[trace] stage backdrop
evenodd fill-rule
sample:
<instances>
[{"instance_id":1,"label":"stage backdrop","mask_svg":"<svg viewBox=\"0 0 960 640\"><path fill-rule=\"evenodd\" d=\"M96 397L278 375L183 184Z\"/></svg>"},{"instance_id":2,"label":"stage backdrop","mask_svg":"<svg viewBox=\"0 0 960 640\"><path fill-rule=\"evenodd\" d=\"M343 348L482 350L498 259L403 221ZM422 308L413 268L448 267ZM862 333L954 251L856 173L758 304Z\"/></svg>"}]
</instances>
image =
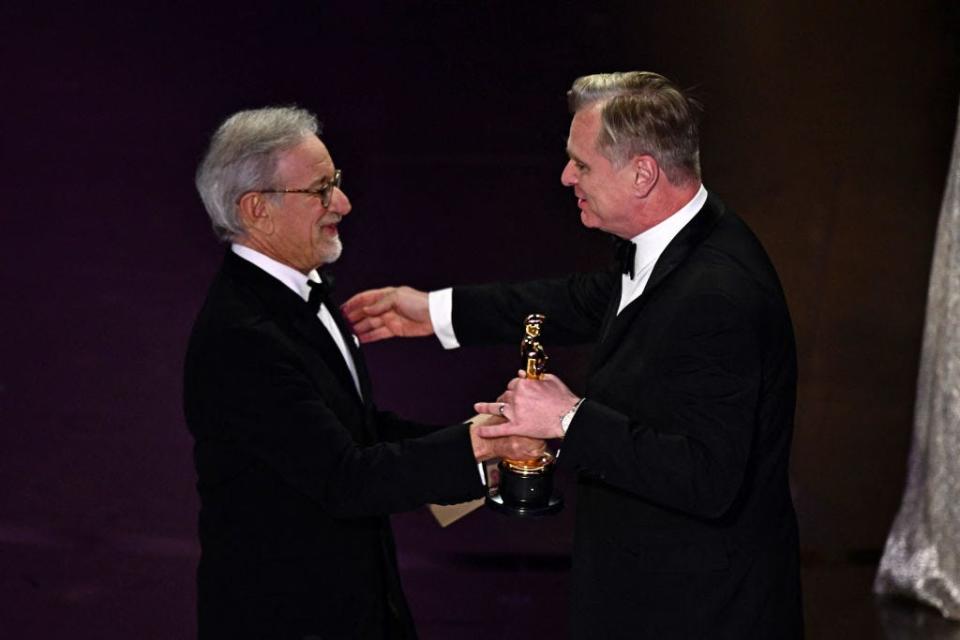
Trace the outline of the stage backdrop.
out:
<instances>
[{"instance_id":1,"label":"stage backdrop","mask_svg":"<svg viewBox=\"0 0 960 640\"><path fill-rule=\"evenodd\" d=\"M3 101L1 207L5 243L0 255L0 629L10 637L188 638L193 627L196 503L190 445L179 405L182 357L190 325L221 255L192 186L193 172L209 135L223 117L243 107L297 103L318 113L355 208L341 228L346 250L335 270L341 298L365 288L403 282L428 289L450 283L548 275L599 267L608 257L608 241L580 226L574 199L559 183L568 121L564 93L575 76L598 71L652 68L693 89L706 105L702 149L705 183L753 225L779 268L794 315L800 352L800 388L792 479L808 564L866 557L881 547L902 491L934 227L943 187L957 97L956 16L947 2L885 2L868 8L818 0L804 3L723 2L555 2L241 3L8 4L0 9ZM554 521L517 525L484 513L440 535L421 512L396 518L404 573L425 637L509 636L530 627L561 634L565 570L573 508ZM494 398L515 367L513 348L445 352L426 340L370 346L368 353L380 404L426 420L453 421L465 417L473 400ZM584 350L553 350L552 369L578 388L584 380Z\"/></svg>"}]
</instances>

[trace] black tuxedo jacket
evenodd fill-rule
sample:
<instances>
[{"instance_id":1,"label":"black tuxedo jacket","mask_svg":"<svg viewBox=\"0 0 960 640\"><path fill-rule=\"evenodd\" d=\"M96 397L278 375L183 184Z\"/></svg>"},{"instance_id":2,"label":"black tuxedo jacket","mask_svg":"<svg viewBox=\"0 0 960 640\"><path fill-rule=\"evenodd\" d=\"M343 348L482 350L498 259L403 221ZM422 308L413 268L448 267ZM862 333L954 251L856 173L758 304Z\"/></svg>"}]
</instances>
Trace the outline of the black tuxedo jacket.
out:
<instances>
[{"instance_id":1,"label":"black tuxedo jacket","mask_svg":"<svg viewBox=\"0 0 960 640\"><path fill-rule=\"evenodd\" d=\"M438 428L406 422L374 408L362 357L349 334L345 338L356 360L363 393L361 400L338 349L325 328L300 297L260 268L228 252L195 324L185 362L185 414L195 441L194 455L201 501L200 532L202 555L198 571L198 609L200 638L351 638L416 637L401 589L387 514L411 509L427 502L452 503L479 497L483 492L466 425Z\"/></svg>"},{"instance_id":2,"label":"black tuxedo jacket","mask_svg":"<svg viewBox=\"0 0 960 640\"><path fill-rule=\"evenodd\" d=\"M525 315L544 312L543 344L596 343L583 403L567 433L558 463L578 472L577 513L573 556L572 631L575 638L630 638L788 639L802 636L797 529L788 483L788 463L795 403L796 359L792 326L777 275L759 242L742 221L711 194L705 206L672 241L657 262L642 296L616 314L621 292L621 276L616 271L522 284L455 288L453 322L458 339L465 344L515 340Z\"/></svg>"}]
</instances>

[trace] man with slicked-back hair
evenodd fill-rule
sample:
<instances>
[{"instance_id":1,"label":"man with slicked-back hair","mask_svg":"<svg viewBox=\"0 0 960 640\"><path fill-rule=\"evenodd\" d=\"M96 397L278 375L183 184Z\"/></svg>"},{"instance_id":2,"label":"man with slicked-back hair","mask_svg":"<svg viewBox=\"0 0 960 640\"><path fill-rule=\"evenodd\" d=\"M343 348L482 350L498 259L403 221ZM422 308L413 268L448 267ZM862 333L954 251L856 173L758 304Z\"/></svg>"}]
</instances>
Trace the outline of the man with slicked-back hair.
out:
<instances>
[{"instance_id":1,"label":"man with slicked-back hair","mask_svg":"<svg viewBox=\"0 0 960 640\"><path fill-rule=\"evenodd\" d=\"M589 75L576 80L569 94L572 116L562 183L573 190L583 226L604 230L620 239L616 266L608 270L547 281L457 287L428 294L404 287L363 292L344 307L362 341L435 333L446 347L514 341L522 319L531 311L547 315L543 341L549 344L594 343L595 349L583 397L578 397L554 374L539 382L516 377L496 401L476 404L481 413L506 416L508 423L480 428L487 436L513 434L564 439L558 465L577 473L578 488L571 599L571 636L580 639L792 640L803 636L797 525L787 480L796 390L796 355L791 321L778 277L760 242L739 217L703 186L700 174L697 105L669 80L651 71Z\"/></svg>"}]
</instances>

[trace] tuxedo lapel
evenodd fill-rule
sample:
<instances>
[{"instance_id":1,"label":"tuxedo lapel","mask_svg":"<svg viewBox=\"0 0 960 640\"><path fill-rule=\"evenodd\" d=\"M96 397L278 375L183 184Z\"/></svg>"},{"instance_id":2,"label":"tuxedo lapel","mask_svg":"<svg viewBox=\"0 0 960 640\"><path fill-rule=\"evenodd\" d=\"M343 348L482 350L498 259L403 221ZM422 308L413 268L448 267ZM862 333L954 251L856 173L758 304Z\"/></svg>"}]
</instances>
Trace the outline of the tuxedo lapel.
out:
<instances>
[{"instance_id":1,"label":"tuxedo lapel","mask_svg":"<svg viewBox=\"0 0 960 640\"><path fill-rule=\"evenodd\" d=\"M722 203L711 194L701 210L672 240L657 260L650 277L641 295L626 306L620 313L616 314L622 289L622 278L618 283L611 301L612 314L608 308L608 317L605 323L601 341L595 350L592 365L594 369L607 358L620 343L635 317L640 313L658 289L669 277L707 237L716 225L723 213Z\"/></svg>"},{"instance_id":2,"label":"tuxedo lapel","mask_svg":"<svg viewBox=\"0 0 960 640\"><path fill-rule=\"evenodd\" d=\"M714 228L723 213L722 204L714 196L710 195L700 212L680 231L668 245L657 261L652 272L649 280L644 290L644 295L657 289L662 283L689 255L692 251L702 243ZM642 300L643 296L637 301Z\"/></svg>"},{"instance_id":3,"label":"tuxedo lapel","mask_svg":"<svg viewBox=\"0 0 960 640\"><path fill-rule=\"evenodd\" d=\"M303 313L299 313L291 318L291 325L302 337L320 352L326 365L336 376L341 385L351 394L358 403L363 404L363 398L358 394L356 386L342 353L323 323L307 308ZM361 372L358 364L358 377L362 382L365 376ZM358 358L354 355L355 364ZM345 338L348 342L349 349L349 338Z\"/></svg>"},{"instance_id":4,"label":"tuxedo lapel","mask_svg":"<svg viewBox=\"0 0 960 640\"><path fill-rule=\"evenodd\" d=\"M372 399L372 390L364 360L351 335L344 330L344 321L335 305L324 303L333 318L353 359L360 387L359 392L342 353L327 329L309 307L306 314L302 314L294 319L294 327L323 354L323 359L328 368L335 374L343 390L348 393L359 406L364 417L360 426L363 438L369 443L376 441L377 437L371 416L373 410Z\"/></svg>"},{"instance_id":5,"label":"tuxedo lapel","mask_svg":"<svg viewBox=\"0 0 960 640\"><path fill-rule=\"evenodd\" d=\"M337 305L331 299L328 310L333 318L348 349L354 361L355 366L362 396L362 402L366 405L371 403L372 397L372 390L369 375L362 352L359 347L350 328Z\"/></svg>"},{"instance_id":6,"label":"tuxedo lapel","mask_svg":"<svg viewBox=\"0 0 960 640\"><path fill-rule=\"evenodd\" d=\"M326 367L331 371L346 393L350 394L359 405L364 403L357 389L343 356L329 332L303 299L275 278L258 267L228 251L224 264L225 272L251 288L263 301L265 306L281 323L296 332L303 342L319 351ZM344 336L345 340L357 363L359 353L350 336ZM358 363L358 376L363 389L366 379L365 367L362 374ZM331 314L337 319L338 310L330 309ZM364 389L364 398L369 398L369 393Z\"/></svg>"},{"instance_id":7,"label":"tuxedo lapel","mask_svg":"<svg viewBox=\"0 0 960 640\"><path fill-rule=\"evenodd\" d=\"M612 325L617 317L617 310L619 306L619 301L622 294L622 277L618 273L615 280L615 285L613 288L604 317L600 334L600 343L604 342L609 332Z\"/></svg>"}]
</instances>

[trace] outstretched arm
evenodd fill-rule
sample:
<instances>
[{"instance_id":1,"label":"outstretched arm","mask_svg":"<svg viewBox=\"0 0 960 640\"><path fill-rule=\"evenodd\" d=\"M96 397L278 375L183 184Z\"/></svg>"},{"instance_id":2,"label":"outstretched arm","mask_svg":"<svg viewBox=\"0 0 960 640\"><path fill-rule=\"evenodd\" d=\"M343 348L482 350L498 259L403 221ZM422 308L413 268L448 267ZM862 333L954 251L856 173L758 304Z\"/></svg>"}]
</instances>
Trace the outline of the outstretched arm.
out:
<instances>
[{"instance_id":1,"label":"outstretched arm","mask_svg":"<svg viewBox=\"0 0 960 640\"><path fill-rule=\"evenodd\" d=\"M350 298L341 308L362 344L396 337L416 337L432 335L434 331L430 318L428 293L404 286L363 291Z\"/></svg>"}]
</instances>

